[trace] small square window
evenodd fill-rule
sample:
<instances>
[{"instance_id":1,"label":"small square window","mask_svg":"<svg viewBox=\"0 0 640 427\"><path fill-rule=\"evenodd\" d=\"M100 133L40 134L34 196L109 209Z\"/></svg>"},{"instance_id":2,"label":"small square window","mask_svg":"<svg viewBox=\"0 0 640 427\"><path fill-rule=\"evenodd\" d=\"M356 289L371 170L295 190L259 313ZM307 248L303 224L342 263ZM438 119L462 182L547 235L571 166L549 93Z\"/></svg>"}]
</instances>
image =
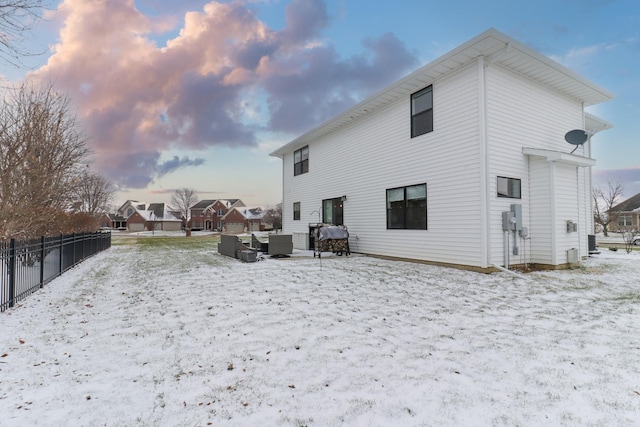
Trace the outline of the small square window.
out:
<instances>
[{"instance_id":1,"label":"small square window","mask_svg":"<svg viewBox=\"0 0 640 427\"><path fill-rule=\"evenodd\" d=\"M520 179L497 176L497 197L506 198L521 199L521 181Z\"/></svg>"}]
</instances>

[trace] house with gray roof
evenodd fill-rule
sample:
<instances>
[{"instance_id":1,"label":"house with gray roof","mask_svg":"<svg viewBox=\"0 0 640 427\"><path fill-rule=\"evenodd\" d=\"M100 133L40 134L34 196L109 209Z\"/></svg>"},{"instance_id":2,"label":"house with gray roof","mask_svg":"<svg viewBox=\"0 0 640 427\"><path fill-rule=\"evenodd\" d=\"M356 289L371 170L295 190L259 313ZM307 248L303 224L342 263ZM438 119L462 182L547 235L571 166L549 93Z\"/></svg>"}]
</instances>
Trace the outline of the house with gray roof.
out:
<instances>
[{"instance_id":1,"label":"house with gray roof","mask_svg":"<svg viewBox=\"0 0 640 427\"><path fill-rule=\"evenodd\" d=\"M245 206L243 202L239 199L208 199L206 200L201 200L190 208L190 213L189 225L192 230L222 231L223 227L223 218L232 208Z\"/></svg>"},{"instance_id":2,"label":"house with gray roof","mask_svg":"<svg viewBox=\"0 0 640 427\"><path fill-rule=\"evenodd\" d=\"M611 208L608 214L611 219L609 226L609 230L615 232L625 231L631 229L640 230L640 193L635 195Z\"/></svg>"}]
</instances>

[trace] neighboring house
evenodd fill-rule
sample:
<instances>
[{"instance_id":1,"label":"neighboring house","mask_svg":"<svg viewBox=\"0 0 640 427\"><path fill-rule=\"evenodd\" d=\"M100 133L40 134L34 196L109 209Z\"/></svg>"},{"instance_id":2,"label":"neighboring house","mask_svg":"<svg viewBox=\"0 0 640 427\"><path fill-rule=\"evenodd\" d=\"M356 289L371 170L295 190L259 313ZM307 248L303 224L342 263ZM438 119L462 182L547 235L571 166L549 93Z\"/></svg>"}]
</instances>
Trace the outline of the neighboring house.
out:
<instances>
[{"instance_id":1,"label":"neighboring house","mask_svg":"<svg viewBox=\"0 0 640 427\"><path fill-rule=\"evenodd\" d=\"M105 229L109 228L112 229L114 224L112 217L108 214L103 212L96 215L98 219L100 224L100 228Z\"/></svg>"},{"instance_id":2,"label":"neighboring house","mask_svg":"<svg viewBox=\"0 0 640 427\"><path fill-rule=\"evenodd\" d=\"M121 217L124 221L124 226L127 230L137 232L147 230L180 231L182 228L182 220L163 203L154 203L148 204L137 201L127 200L118 210L118 215L113 218ZM114 220L114 226L117 224Z\"/></svg>"},{"instance_id":3,"label":"neighboring house","mask_svg":"<svg viewBox=\"0 0 640 427\"><path fill-rule=\"evenodd\" d=\"M117 211L118 214L126 219L138 210L146 210L146 204L138 201L132 200L127 200Z\"/></svg>"},{"instance_id":4,"label":"neighboring house","mask_svg":"<svg viewBox=\"0 0 640 427\"><path fill-rule=\"evenodd\" d=\"M146 210L146 204L135 200L127 200L118 208L117 215L124 219L124 229L131 231L144 231L146 223L146 218L139 212ZM123 227L115 227L121 229Z\"/></svg>"},{"instance_id":5,"label":"neighboring house","mask_svg":"<svg viewBox=\"0 0 640 427\"><path fill-rule=\"evenodd\" d=\"M148 206L146 210L141 212L144 216L147 222L146 227L147 230L178 231L182 230L182 222L181 217L163 203L153 203Z\"/></svg>"},{"instance_id":6,"label":"neighboring house","mask_svg":"<svg viewBox=\"0 0 640 427\"><path fill-rule=\"evenodd\" d=\"M264 221L268 212L259 207L255 208L241 207L236 206L230 209L222 218L223 228L223 233L233 234L256 231L263 231L267 229L267 225Z\"/></svg>"},{"instance_id":7,"label":"neighboring house","mask_svg":"<svg viewBox=\"0 0 640 427\"><path fill-rule=\"evenodd\" d=\"M126 229L126 217L125 219L122 215L116 214L109 214L109 216L111 223L110 227L113 229L119 229L123 230Z\"/></svg>"},{"instance_id":8,"label":"neighboring house","mask_svg":"<svg viewBox=\"0 0 640 427\"><path fill-rule=\"evenodd\" d=\"M609 231L617 232L631 229L640 230L640 192L632 197L624 201L613 207L608 211L611 221L609 225Z\"/></svg>"},{"instance_id":9,"label":"neighboring house","mask_svg":"<svg viewBox=\"0 0 640 427\"><path fill-rule=\"evenodd\" d=\"M232 207L242 207L246 205L239 199L218 199L216 200L204 200L199 202L190 208L190 227L194 230L222 230L223 226L222 219Z\"/></svg>"},{"instance_id":10,"label":"neighboring house","mask_svg":"<svg viewBox=\"0 0 640 427\"><path fill-rule=\"evenodd\" d=\"M128 231L137 232L145 231L147 228L147 224L148 220L144 214L145 211L141 210L136 210L127 218L126 222Z\"/></svg>"},{"instance_id":11,"label":"neighboring house","mask_svg":"<svg viewBox=\"0 0 640 427\"><path fill-rule=\"evenodd\" d=\"M205 214L205 209L212 205L216 200L201 200L190 208L190 213L189 226L191 230L211 230L215 229L214 225L214 218L211 211Z\"/></svg>"},{"instance_id":12,"label":"neighboring house","mask_svg":"<svg viewBox=\"0 0 640 427\"><path fill-rule=\"evenodd\" d=\"M309 249L309 232L319 222L348 226L352 252L417 260L490 272L501 266L529 263L541 268L560 268L588 255L588 235L594 232L591 205L591 138L578 147L565 142L566 132L580 128L592 135L612 125L584 111L584 107L608 101L613 95L563 66L492 28L271 153L283 160L283 232L293 234L296 249ZM520 231L502 231L516 226ZM510 220L517 215L515 226Z\"/></svg>"}]
</instances>

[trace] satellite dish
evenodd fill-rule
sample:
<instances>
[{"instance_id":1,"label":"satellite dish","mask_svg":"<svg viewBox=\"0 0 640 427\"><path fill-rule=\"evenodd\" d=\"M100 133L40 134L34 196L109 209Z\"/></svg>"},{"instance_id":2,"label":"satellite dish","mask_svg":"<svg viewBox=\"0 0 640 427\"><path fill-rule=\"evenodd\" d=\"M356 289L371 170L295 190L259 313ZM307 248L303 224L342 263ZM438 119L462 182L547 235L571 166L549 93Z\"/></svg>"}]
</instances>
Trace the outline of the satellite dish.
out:
<instances>
[{"instance_id":1,"label":"satellite dish","mask_svg":"<svg viewBox=\"0 0 640 427\"><path fill-rule=\"evenodd\" d=\"M569 143L573 145L580 145L584 144L587 140L589 136L585 131L580 129L568 131L565 135L565 140Z\"/></svg>"},{"instance_id":2,"label":"satellite dish","mask_svg":"<svg viewBox=\"0 0 640 427\"><path fill-rule=\"evenodd\" d=\"M573 153L579 146L583 144L589 139L590 136L586 131L579 129L569 131L565 135L565 139L568 143L576 146L571 153Z\"/></svg>"}]
</instances>

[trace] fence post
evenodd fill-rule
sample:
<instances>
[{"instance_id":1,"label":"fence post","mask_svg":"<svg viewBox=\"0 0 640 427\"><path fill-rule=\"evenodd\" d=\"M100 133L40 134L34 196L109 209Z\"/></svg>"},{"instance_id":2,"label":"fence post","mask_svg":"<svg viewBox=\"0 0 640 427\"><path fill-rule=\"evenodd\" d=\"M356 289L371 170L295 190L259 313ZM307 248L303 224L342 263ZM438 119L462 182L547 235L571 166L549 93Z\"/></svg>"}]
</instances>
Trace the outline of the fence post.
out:
<instances>
[{"instance_id":1,"label":"fence post","mask_svg":"<svg viewBox=\"0 0 640 427\"><path fill-rule=\"evenodd\" d=\"M10 240L9 263L9 308L14 307L15 303L15 287L16 265L16 243L14 237Z\"/></svg>"},{"instance_id":2,"label":"fence post","mask_svg":"<svg viewBox=\"0 0 640 427\"><path fill-rule=\"evenodd\" d=\"M58 276L62 274L63 268L63 255L64 249L63 238L63 234L60 234L59 239L60 244L60 248L59 265Z\"/></svg>"},{"instance_id":3,"label":"fence post","mask_svg":"<svg viewBox=\"0 0 640 427\"><path fill-rule=\"evenodd\" d=\"M40 259L40 288L43 288L44 284L44 270L45 248L45 238L43 235L41 238Z\"/></svg>"}]
</instances>

